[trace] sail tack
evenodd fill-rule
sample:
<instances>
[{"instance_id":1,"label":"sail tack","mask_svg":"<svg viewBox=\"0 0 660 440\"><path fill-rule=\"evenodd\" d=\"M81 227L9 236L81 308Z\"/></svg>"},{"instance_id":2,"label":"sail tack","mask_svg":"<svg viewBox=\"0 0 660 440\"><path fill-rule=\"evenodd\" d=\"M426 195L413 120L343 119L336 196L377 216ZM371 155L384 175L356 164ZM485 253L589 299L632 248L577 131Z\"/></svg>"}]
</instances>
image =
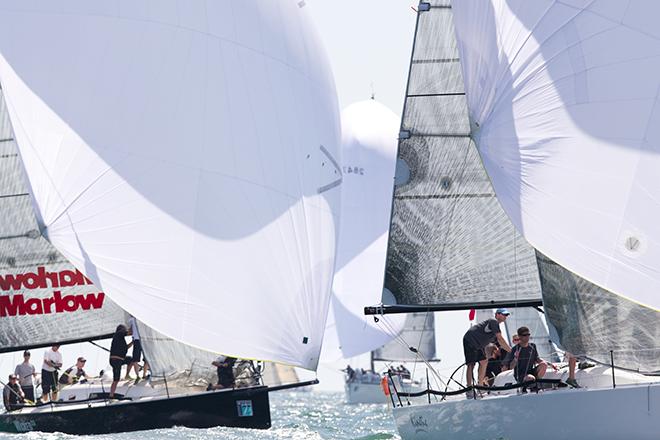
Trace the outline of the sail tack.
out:
<instances>
[{"instance_id":1,"label":"sail tack","mask_svg":"<svg viewBox=\"0 0 660 440\"><path fill-rule=\"evenodd\" d=\"M330 294L341 179L337 105L332 76L321 46L297 2L248 1L236 3L225 2L73 1L34 1L4 1L0 7L0 78L42 229L58 250L118 304L157 331L193 346L240 357L273 360L313 369L317 365Z\"/></svg>"},{"instance_id":2,"label":"sail tack","mask_svg":"<svg viewBox=\"0 0 660 440\"><path fill-rule=\"evenodd\" d=\"M660 307L660 230L656 225L660 212L660 107L660 33L654 19L660 15L660 4L656 2L560 2L550 1L520 2L494 0L482 2L454 2L456 29L474 137L499 199L512 221L534 247L558 263L596 285L657 311Z\"/></svg>"},{"instance_id":3,"label":"sail tack","mask_svg":"<svg viewBox=\"0 0 660 440\"><path fill-rule=\"evenodd\" d=\"M403 118L396 173L395 189L385 285L402 305L458 305L469 309L474 302L514 302L520 300L540 300L540 288L533 250L518 233L500 206L470 135L471 131L458 51L454 34L452 12L448 1L435 1L428 4L429 9L419 12Z\"/></svg>"},{"instance_id":4,"label":"sail tack","mask_svg":"<svg viewBox=\"0 0 660 440\"><path fill-rule=\"evenodd\" d=\"M401 331L405 317L393 316L383 317L377 324L373 317L364 315L362 307L381 303L387 243L387 233L390 216L399 119L390 109L372 99L352 104L342 111L342 214L331 305L323 346L323 359L329 361L352 357L376 349L392 339Z\"/></svg>"}]
</instances>

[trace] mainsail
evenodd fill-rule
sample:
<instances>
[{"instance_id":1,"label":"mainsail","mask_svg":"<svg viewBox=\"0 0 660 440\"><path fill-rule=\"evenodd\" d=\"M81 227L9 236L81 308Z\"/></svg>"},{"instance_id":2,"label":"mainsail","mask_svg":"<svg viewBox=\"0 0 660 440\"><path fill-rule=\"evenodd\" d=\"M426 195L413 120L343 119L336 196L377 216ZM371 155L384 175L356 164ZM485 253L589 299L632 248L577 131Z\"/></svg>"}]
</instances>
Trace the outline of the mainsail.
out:
<instances>
[{"instance_id":1,"label":"mainsail","mask_svg":"<svg viewBox=\"0 0 660 440\"><path fill-rule=\"evenodd\" d=\"M394 175L396 147L399 119L392 111L374 99L351 104L342 111L342 211L332 298L324 339L322 358L326 362L351 357L368 352L392 340L403 329L404 317L391 315L376 322L372 317L363 315L363 305L380 303L382 295L382 287L392 195L392 182Z\"/></svg>"},{"instance_id":2,"label":"mainsail","mask_svg":"<svg viewBox=\"0 0 660 440\"><path fill-rule=\"evenodd\" d=\"M455 41L451 8L448 0L420 4L401 129L385 285L395 296L398 304L469 308L475 303L540 303L540 290L533 250L518 233L500 206L472 139L458 50Z\"/></svg>"},{"instance_id":3,"label":"mainsail","mask_svg":"<svg viewBox=\"0 0 660 440\"><path fill-rule=\"evenodd\" d=\"M48 346L54 343L67 343L105 338L112 334L119 323L126 322L126 314L87 278L67 261L50 243L41 236L25 180L2 90L0 88L0 328L0 352L15 351L30 347Z\"/></svg>"},{"instance_id":4,"label":"mainsail","mask_svg":"<svg viewBox=\"0 0 660 440\"><path fill-rule=\"evenodd\" d=\"M153 4L149 1L15 1L0 4L0 79L41 227L51 244L124 309L167 336L196 347L240 357L272 360L313 369L317 365L328 306L335 254L341 178L337 102L331 71L304 9L294 2L249 1L240 4L203 0L180 7L173 3Z\"/></svg>"}]
</instances>

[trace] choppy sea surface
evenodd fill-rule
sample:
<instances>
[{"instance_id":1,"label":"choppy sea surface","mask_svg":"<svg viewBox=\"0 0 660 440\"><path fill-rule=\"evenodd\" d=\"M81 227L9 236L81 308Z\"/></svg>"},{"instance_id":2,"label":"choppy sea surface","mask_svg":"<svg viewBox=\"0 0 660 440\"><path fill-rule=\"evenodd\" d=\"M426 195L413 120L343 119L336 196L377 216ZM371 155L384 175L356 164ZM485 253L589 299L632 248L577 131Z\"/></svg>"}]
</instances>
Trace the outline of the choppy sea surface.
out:
<instances>
[{"instance_id":1,"label":"choppy sea surface","mask_svg":"<svg viewBox=\"0 0 660 440\"><path fill-rule=\"evenodd\" d=\"M245 440L274 440L286 439L299 440L308 439L319 440L342 439L376 440L399 439L391 413L386 405L345 405L343 393L317 392L283 392L270 393L272 426L271 430L255 430L222 428L198 429L176 428L96 436L75 436L57 433L1 434L0 439L29 440L93 439L98 440L112 439L117 440L138 439L142 440L175 439L205 440L210 439Z\"/></svg>"}]
</instances>

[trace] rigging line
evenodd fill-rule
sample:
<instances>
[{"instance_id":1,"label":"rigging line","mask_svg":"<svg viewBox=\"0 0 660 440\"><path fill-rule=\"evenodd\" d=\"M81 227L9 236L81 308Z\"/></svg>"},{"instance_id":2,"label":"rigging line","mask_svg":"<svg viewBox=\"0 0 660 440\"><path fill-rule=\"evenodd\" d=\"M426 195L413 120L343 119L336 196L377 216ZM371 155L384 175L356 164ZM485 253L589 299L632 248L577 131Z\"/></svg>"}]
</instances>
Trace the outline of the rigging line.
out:
<instances>
[{"instance_id":1,"label":"rigging line","mask_svg":"<svg viewBox=\"0 0 660 440\"><path fill-rule=\"evenodd\" d=\"M424 356L418 350L416 354L416 361L417 357L430 369L434 377L435 378L441 382L439 383L445 384L444 379L443 381L442 376ZM408 351L410 346L400 333L398 336L393 339L393 342L397 342ZM395 361L389 361L389 365L393 365L391 364ZM383 322L384 324L389 325L389 323ZM388 362L385 363L388 364Z\"/></svg>"},{"instance_id":2,"label":"rigging line","mask_svg":"<svg viewBox=\"0 0 660 440\"><path fill-rule=\"evenodd\" d=\"M419 349L421 345L422 339L426 330L426 326L428 317L431 312L427 310L425 313L424 318L423 326L418 339L418 343L416 347L416 356L421 354L420 353ZM417 362L415 362L413 366L412 378L413 377L416 371Z\"/></svg>"}]
</instances>

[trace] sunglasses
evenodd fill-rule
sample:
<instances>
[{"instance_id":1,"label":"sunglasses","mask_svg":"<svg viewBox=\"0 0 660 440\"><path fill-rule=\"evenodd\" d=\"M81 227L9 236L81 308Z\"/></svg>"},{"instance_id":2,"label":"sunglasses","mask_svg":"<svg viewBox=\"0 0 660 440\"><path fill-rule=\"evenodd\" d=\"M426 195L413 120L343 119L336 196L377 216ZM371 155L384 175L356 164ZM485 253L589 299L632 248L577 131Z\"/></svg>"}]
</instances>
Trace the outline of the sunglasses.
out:
<instances>
[{"instance_id":1,"label":"sunglasses","mask_svg":"<svg viewBox=\"0 0 660 440\"><path fill-rule=\"evenodd\" d=\"M526 333L528 334L524 334L518 335L521 337L526 337L530 336L530 333Z\"/></svg>"}]
</instances>

